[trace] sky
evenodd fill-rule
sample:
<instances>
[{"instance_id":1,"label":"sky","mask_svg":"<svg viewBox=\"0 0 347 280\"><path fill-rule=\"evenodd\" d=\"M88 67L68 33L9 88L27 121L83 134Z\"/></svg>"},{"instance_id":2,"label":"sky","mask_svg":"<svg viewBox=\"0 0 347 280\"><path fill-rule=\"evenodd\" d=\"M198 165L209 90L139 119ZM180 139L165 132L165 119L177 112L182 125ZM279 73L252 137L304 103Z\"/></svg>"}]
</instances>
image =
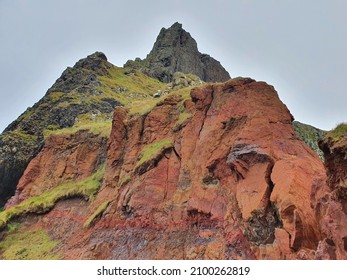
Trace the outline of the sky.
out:
<instances>
[{"instance_id":1,"label":"sky","mask_svg":"<svg viewBox=\"0 0 347 280\"><path fill-rule=\"evenodd\" d=\"M96 51L103 51L113 65L121 66L129 59L144 58L150 51L161 28L167 28L176 22L180 22L196 41L200 52L209 54L220 62L232 77L243 76L266 82L274 86L282 100L287 106L296 120L327 130L331 129L339 123L347 121L346 107L347 103L346 83L347 79L347 1L343 0L199 0L173 0L169 1L157 0L133 0L129 1L109 0L0 0L0 132L29 107L42 98L48 89L68 66L72 66L80 59Z\"/></svg>"}]
</instances>

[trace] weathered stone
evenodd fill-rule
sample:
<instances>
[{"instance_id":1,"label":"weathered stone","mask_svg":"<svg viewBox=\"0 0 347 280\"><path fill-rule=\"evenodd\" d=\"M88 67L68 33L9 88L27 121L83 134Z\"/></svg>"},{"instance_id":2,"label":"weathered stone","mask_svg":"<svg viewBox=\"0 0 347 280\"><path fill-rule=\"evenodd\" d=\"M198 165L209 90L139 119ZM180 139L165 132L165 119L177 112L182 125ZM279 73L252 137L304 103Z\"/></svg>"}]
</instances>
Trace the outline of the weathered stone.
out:
<instances>
[{"instance_id":1,"label":"weathered stone","mask_svg":"<svg viewBox=\"0 0 347 280\"><path fill-rule=\"evenodd\" d=\"M218 61L206 54L201 54L198 50L196 41L192 38L190 34L183 29L181 23L175 23L169 29L162 28L151 51L144 60L136 59L133 61L130 60L123 66L138 69L164 82L170 82L174 80L174 72L181 72L187 74L193 74L197 76L202 80L208 82L220 82L230 79L230 75L222 66Z\"/></svg>"}]
</instances>

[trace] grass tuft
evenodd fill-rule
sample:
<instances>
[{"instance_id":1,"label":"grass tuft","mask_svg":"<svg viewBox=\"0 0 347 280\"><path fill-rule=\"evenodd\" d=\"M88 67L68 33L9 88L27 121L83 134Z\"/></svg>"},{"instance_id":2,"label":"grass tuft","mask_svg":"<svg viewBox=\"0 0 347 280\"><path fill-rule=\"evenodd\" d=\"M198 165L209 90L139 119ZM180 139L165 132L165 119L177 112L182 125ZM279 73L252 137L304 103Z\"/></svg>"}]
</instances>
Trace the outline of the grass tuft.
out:
<instances>
[{"instance_id":1,"label":"grass tuft","mask_svg":"<svg viewBox=\"0 0 347 280\"><path fill-rule=\"evenodd\" d=\"M193 116L189 113L185 111L180 114L178 119L174 126L173 131L177 131L178 130L184 125L185 125L186 121L192 117Z\"/></svg>"},{"instance_id":2,"label":"grass tuft","mask_svg":"<svg viewBox=\"0 0 347 280\"><path fill-rule=\"evenodd\" d=\"M327 138L331 138L333 142L337 142L343 139L343 138L347 138L347 123L340 123L332 130L327 133L324 138L327 139Z\"/></svg>"},{"instance_id":3,"label":"grass tuft","mask_svg":"<svg viewBox=\"0 0 347 280\"><path fill-rule=\"evenodd\" d=\"M95 135L99 135L101 137L108 137L110 134L112 127L112 120L110 119L98 119L93 121L89 120L90 121L86 120L82 119L83 120L78 121L73 127L65 128L57 130L53 129L48 129L44 130L44 135L45 139L52 135L71 135L76 133L79 131L83 130L87 130L91 133Z\"/></svg>"},{"instance_id":4,"label":"grass tuft","mask_svg":"<svg viewBox=\"0 0 347 280\"><path fill-rule=\"evenodd\" d=\"M105 202L101 204L89 218L88 218L84 224L84 228L89 228L90 226L96 218L100 217L106 209L110 203L110 201L105 201Z\"/></svg>"},{"instance_id":5,"label":"grass tuft","mask_svg":"<svg viewBox=\"0 0 347 280\"><path fill-rule=\"evenodd\" d=\"M122 179L120 183L120 187L123 187L124 186L131 181L131 177L132 176L128 175L126 176Z\"/></svg>"},{"instance_id":6,"label":"grass tuft","mask_svg":"<svg viewBox=\"0 0 347 280\"><path fill-rule=\"evenodd\" d=\"M156 157L166 149L172 147L173 147L173 141L169 139L166 139L144 146L140 154L139 159L136 165L136 168L140 166L146 162Z\"/></svg>"},{"instance_id":7,"label":"grass tuft","mask_svg":"<svg viewBox=\"0 0 347 280\"><path fill-rule=\"evenodd\" d=\"M94 198L100 187L104 172L105 168L103 165L100 169L90 176L82 180L75 182L70 182L62 184L52 189L45 192L41 195L29 198L19 204L0 213L0 228L3 228L12 218L31 213L43 213L47 212L52 209L59 200L61 200L73 197L81 196L89 200Z\"/></svg>"}]
</instances>

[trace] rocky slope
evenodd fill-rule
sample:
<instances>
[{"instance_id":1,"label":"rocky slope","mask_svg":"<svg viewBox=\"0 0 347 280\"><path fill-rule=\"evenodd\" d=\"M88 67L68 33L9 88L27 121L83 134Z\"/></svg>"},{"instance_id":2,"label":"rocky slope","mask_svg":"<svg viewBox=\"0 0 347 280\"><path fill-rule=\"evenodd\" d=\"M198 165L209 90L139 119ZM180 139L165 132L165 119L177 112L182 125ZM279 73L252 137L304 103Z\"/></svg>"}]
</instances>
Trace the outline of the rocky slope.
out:
<instances>
[{"instance_id":1,"label":"rocky slope","mask_svg":"<svg viewBox=\"0 0 347 280\"><path fill-rule=\"evenodd\" d=\"M221 82L230 79L230 75L229 74L218 61L206 54L201 54L198 50L196 41L192 38L190 34L183 29L181 24L177 23L177 22L167 29L162 28L152 49L145 59L142 60L138 58L134 61L130 60L123 67L131 67L138 69L163 82L171 82L175 72L181 72L189 74L193 74L199 77L206 82Z\"/></svg>"},{"instance_id":2,"label":"rocky slope","mask_svg":"<svg viewBox=\"0 0 347 280\"><path fill-rule=\"evenodd\" d=\"M108 62L104 54L96 52L67 69L42 99L7 128L0 138L0 174L4 180L14 173L13 181L0 187L8 193L1 196L6 204L4 211L0 210L0 258L11 259L346 259L346 207L345 203L346 175L346 130L344 125L327 134L319 144L324 152L327 175L320 157L294 132L292 116L271 85L248 78L235 78L223 83L205 84L198 77L188 73L176 72L172 74L172 83L162 83L133 68L119 68ZM185 34L178 23L169 29L162 31L158 38L175 29ZM18 174L16 157L23 159Z\"/></svg>"}]
</instances>

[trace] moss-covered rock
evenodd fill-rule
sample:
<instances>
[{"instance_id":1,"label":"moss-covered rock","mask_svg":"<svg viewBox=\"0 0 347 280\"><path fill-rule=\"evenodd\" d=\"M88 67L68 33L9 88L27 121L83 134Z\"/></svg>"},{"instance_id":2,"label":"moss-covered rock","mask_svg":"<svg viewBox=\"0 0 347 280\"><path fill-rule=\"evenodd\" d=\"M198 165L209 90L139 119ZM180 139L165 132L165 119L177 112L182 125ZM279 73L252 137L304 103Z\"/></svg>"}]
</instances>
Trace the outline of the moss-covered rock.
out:
<instances>
[{"instance_id":1,"label":"moss-covered rock","mask_svg":"<svg viewBox=\"0 0 347 280\"><path fill-rule=\"evenodd\" d=\"M347 138L347 123L340 123L332 130L326 133L324 137L325 140L329 140L330 139L331 141L336 143L342 140Z\"/></svg>"},{"instance_id":2,"label":"moss-covered rock","mask_svg":"<svg viewBox=\"0 0 347 280\"><path fill-rule=\"evenodd\" d=\"M293 127L298 136L323 160L324 160L324 155L318 145L318 141L324 136L326 132L325 131L312 126L307 124L301 123L297 121L293 121Z\"/></svg>"},{"instance_id":3,"label":"moss-covered rock","mask_svg":"<svg viewBox=\"0 0 347 280\"><path fill-rule=\"evenodd\" d=\"M136 164L135 171L137 173L142 174L146 172L150 169L154 167L157 163L163 156L165 152L173 148L173 141L170 139L164 139L147 145L143 148L139 156L138 160Z\"/></svg>"}]
</instances>

